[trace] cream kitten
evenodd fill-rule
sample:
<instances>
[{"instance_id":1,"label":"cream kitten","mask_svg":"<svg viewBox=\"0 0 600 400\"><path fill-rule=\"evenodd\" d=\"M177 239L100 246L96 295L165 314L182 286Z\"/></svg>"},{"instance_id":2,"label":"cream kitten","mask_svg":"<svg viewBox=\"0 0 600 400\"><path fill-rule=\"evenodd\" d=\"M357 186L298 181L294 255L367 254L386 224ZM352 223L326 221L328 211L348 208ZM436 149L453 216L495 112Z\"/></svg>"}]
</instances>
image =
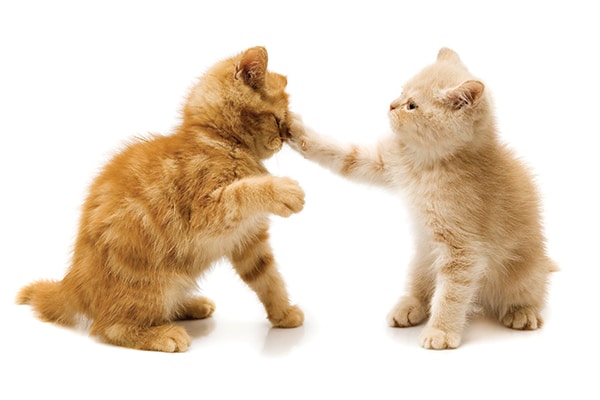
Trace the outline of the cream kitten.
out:
<instances>
[{"instance_id":1,"label":"cream kitten","mask_svg":"<svg viewBox=\"0 0 600 400\"><path fill-rule=\"evenodd\" d=\"M469 310L475 304L510 328L528 330L538 329L542 323L540 312L545 300L550 271L555 269L553 262L547 257L540 219L539 198L529 173L522 163L498 140L492 109L491 98L483 83L472 76L453 50L442 48L435 62L406 83L402 95L391 103L389 114L393 134L371 147L339 144L306 128L297 116L291 126L292 146L306 157L344 176L359 182L375 183L392 189L401 188L406 195L414 225L416 244L415 256L410 267L407 292L388 315L390 326L407 327L419 324L430 317L419 338L422 346L429 349L455 348L459 346Z\"/></svg>"}]
</instances>

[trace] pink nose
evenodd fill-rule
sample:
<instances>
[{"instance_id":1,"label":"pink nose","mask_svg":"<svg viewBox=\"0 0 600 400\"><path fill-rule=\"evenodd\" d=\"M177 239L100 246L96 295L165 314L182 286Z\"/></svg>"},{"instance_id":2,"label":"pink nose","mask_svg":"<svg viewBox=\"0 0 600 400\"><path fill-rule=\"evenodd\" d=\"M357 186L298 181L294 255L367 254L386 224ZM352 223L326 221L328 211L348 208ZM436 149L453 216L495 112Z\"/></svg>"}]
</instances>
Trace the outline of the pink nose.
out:
<instances>
[{"instance_id":1,"label":"pink nose","mask_svg":"<svg viewBox=\"0 0 600 400\"><path fill-rule=\"evenodd\" d=\"M398 102L395 101L390 104L390 111L392 111L397 108L398 108L399 105Z\"/></svg>"}]
</instances>

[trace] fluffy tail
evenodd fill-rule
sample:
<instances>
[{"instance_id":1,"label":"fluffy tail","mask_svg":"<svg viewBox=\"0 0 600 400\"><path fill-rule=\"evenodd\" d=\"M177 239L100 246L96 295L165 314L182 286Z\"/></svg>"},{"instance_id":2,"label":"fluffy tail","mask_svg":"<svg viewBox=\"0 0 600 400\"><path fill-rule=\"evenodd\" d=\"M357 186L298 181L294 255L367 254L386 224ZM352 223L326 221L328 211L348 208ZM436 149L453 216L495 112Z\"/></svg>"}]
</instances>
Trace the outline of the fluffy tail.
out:
<instances>
[{"instance_id":1,"label":"fluffy tail","mask_svg":"<svg viewBox=\"0 0 600 400\"><path fill-rule=\"evenodd\" d=\"M19 292L16 299L17 304L30 304L38 314L39 318L43 320L69 326L73 325L76 312L70 304L71 304L63 290L61 281L52 281L42 280L30 284L22 288Z\"/></svg>"}]
</instances>

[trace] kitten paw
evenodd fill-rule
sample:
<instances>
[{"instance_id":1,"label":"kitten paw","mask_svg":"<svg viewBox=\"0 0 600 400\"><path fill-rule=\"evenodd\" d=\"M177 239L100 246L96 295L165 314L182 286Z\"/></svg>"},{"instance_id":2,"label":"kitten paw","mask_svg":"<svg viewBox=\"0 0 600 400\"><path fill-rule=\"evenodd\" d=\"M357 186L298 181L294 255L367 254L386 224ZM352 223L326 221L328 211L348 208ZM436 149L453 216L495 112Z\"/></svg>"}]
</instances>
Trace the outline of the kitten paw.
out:
<instances>
[{"instance_id":1,"label":"kitten paw","mask_svg":"<svg viewBox=\"0 0 600 400\"><path fill-rule=\"evenodd\" d=\"M191 339L184 328L176 325L168 325L155 328L163 328L152 340L148 342L144 349L149 350L174 353L172 352L186 352L191 343Z\"/></svg>"},{"instance_id":2,"label":"kitten paw","mask_svg":"<svg viewBox=\"0 0 600 400\"><path fill-rule=\"evenodd\" d=\"M425 327L419 336L419 341L421 346L427 349L441 350L446 349L453 349L459 347L461 340L461 335L456 333L448 332L432 327Z\"/></svg>"},{"instance_id":3,"label":"kitten paw","mask_svg":"<svg viewBox=\"0 0 600 400\"><path fill-rule=\"evenodd\" d=\"M191 343L191 339L184 328L173 324L162 325L149 327L141 327L122 324L115 324L97 333L109 343L121 346L137 349L144 350L168 352L182 352L186 351Z\"/></svg>"},{"instance_id":4,"label":"kitten paw","mask_svg":"<svg viewBox=\"0 0 600 400\"><path fill-rule=\"evenodd\" d=\"M308 153L310 149L309 144L314 142L313 135L314 135L313 131L306 127L306 126L299 115L292 113L290 120L289 130L288 131L289 135L289 139L287 142L294 150L300 153Z\"/></svg>"},{"instance_id":5,"label":"kitten paw","mask_svg":"<svg viewBox=\"0 0 600 400\"><path fill-rule=\"evenodd\" d=\"M181 310L178 314L177 317L182 320L189 319L203 319L211 316L213 313L216 307L214 302L208 298L199 296L191 298L186 304L184 304Z\"/></svg>"},{"instance_id":6,"label":"kitten paw","mask_svg":"<svg viewBox=\"0 0 600 400\"><path fill-rule=\"evenodd\" d=\"M526 307L516 309L505 314L501 321L505 326L513 329L524 330L535 330L541 327L543 322L542 318L533 310Z\"/></svg>"},{"instance_id":7,"label":"kitten paw","mask_svg":"<svg viewBox=\"0 0 600 400\"><path fill-rule=\"evenodd\" d=\"M426 309L420 301L414 297L410 296L403 296L388 315L387 320L390 327L411 327L419 324L427 317L427 313Z\"/></svg>"},{"instance_id":8,"label":"kitten paw","mask_svg":"<svg viewBox=\"0 0 600 400\"><path fill-rule=\"evenodd\" d=\"M298 182L290 178L284 177L274 177L272 212L277 215L284 217L288 217L293 214L299 212L303 209L305 201L304 202L305 195L304 190L299 186Z\"/></svg>"},{"instance_id":9,"label":"kitten paw","mask_svg":"<svg viewBox=\"0 0 600 400\"><path fill-rule=\"evenodd\" d=\"M288 142L292 148L293 148L297 151L302 151L301 143L305 134L305 127L302 119L300 115L294 113L290 113L289 118L289 125L288 134L290 139Z\"/></svg>"},{"instance_id":10,"label":"kitten paw","mask_svg":"<svg viewBox=\"0 0 600 400\"><path fill-rule=\"evenodd\" d=\"M302 325L304 320L304 315L301 309L297 306L293 305L284 313L283 317L276 319L272 317L268 317L270 321L274 327L283 328L292 328L297 327Z\"/></svg>"}]
</instances>

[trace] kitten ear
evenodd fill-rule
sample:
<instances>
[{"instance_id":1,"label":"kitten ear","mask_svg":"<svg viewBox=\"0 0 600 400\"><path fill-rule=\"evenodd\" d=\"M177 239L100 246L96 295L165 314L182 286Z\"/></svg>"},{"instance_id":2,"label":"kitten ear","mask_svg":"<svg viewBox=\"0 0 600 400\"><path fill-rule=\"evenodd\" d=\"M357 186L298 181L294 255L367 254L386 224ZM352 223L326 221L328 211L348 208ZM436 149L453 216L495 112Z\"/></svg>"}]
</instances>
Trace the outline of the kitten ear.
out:
<instances>
[{"instance_id":1,"label":"kitten ear","mask_svg":"<svg viewBox=\"0 0 600 400\"><path fill-rule=\"evenodd\" d=\"M446 61L461 62L459 55L454 51L448 48L444 47L439 50L437 58L438 61Z\"/></svg>"},{"instance_id":2,"label":"kitten ear","mask_svg":"<svg viewBox=\"0 0 600 400\"><path fill-rule=\"evenodd\" d=\"M475 80L467 80L454 89L450 89L444 93L444 100L450 107L456 110L460 109L466 106L472 106L482 97L484 90L484 85L482 82Z\"/></svg>"},{"instance_id":3,"label":"kitten ear","mask_svg":"<svg viewBox=\"0 0 600 400\"><path fill-rule=\"evenodd\" d=\"M236 73L235 75L236 79L242 78L246 84L254 89L258 89L264 85L267 70L268 56L266 49L263 47L254 47L245 51L242 55L239 63L236 68Z\"/></svg>"}]
</instances>

